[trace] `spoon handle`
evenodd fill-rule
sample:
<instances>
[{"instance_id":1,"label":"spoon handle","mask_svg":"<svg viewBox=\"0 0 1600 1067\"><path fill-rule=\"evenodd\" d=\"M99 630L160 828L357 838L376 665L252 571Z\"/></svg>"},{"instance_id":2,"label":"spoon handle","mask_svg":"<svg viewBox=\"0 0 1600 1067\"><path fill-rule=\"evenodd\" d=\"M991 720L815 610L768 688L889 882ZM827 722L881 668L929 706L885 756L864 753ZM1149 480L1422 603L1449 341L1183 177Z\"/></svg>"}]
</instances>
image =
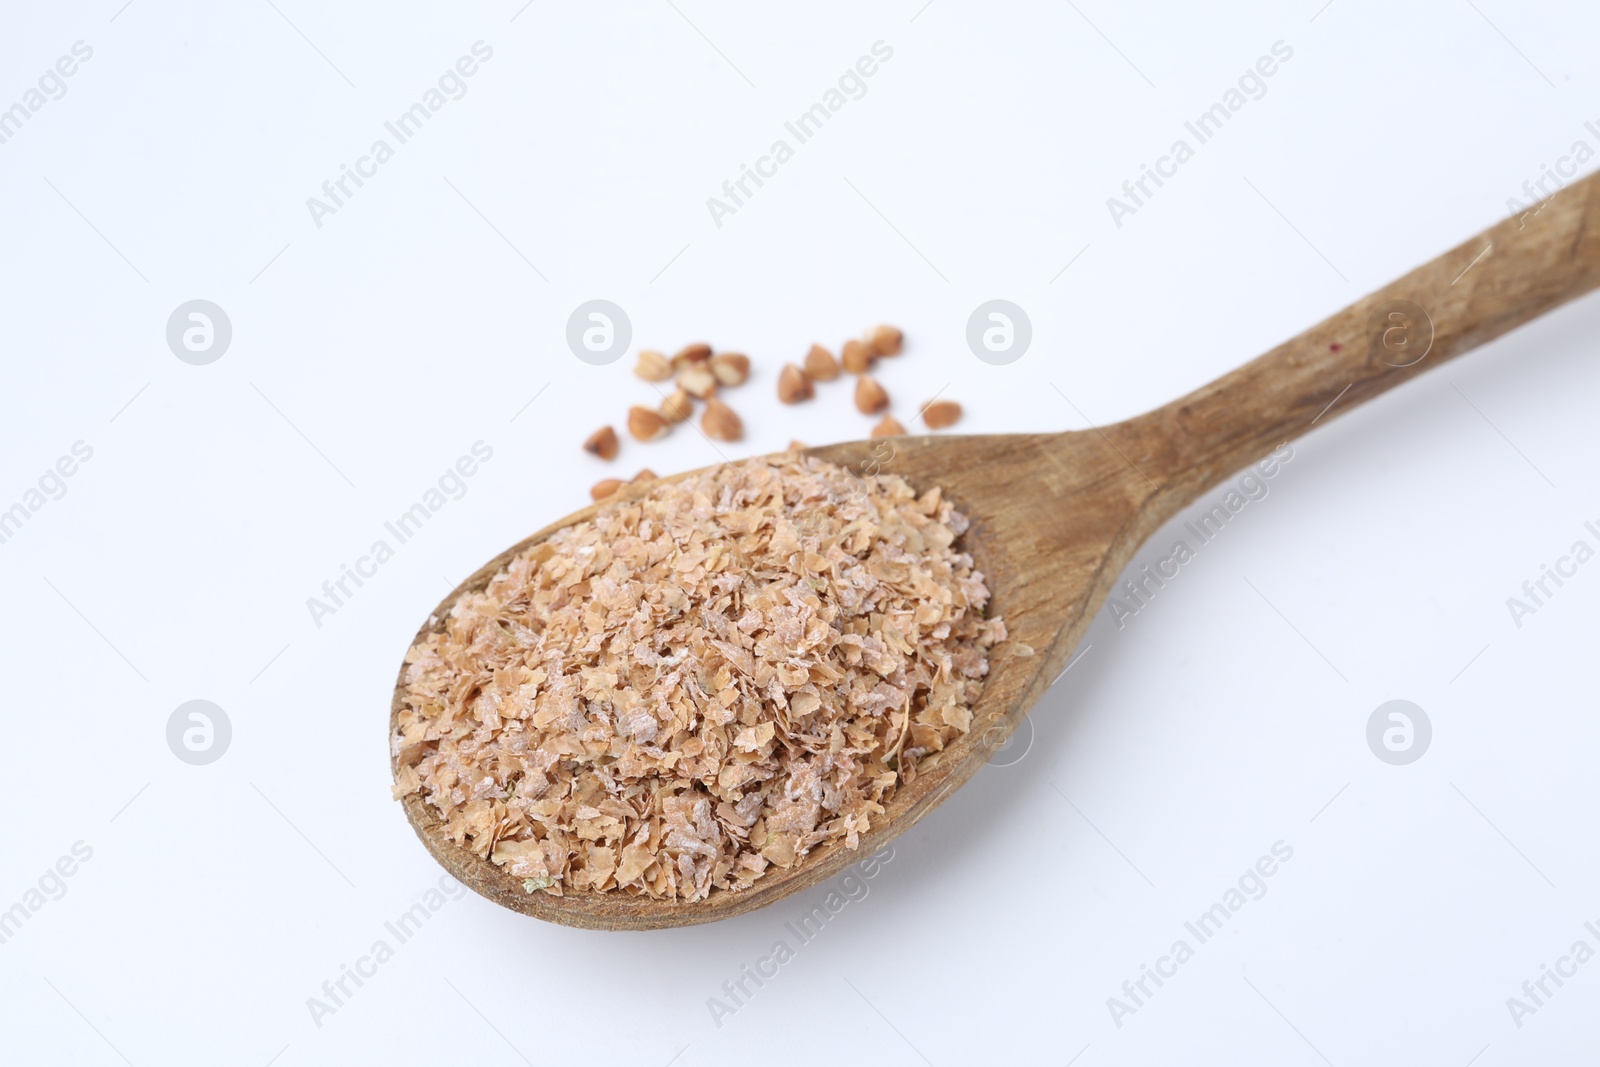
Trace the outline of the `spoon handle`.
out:
<instances>
[{"instance_id":1,"label":"spoon handle","mask_svg":"<svg viewBox=\"0 0 1600 1067\"><path fill-rule=\"evenodd\" d=\"M1501 222L1234 371L1169 404L1105 431L1148 478L1170 514L1226 477L1310 428L1600 285L1600 173L1574 183L1520 215Z\"/></svg>"}]
</instances>

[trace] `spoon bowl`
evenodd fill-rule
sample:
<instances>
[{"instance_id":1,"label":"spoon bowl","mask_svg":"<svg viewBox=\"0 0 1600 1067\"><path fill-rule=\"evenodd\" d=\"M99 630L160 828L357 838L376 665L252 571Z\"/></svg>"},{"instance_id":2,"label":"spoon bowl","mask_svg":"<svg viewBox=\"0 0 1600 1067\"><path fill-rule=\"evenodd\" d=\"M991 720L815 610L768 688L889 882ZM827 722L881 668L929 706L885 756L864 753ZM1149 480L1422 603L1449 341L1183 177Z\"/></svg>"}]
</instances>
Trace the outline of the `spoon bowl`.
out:
<instances>
[{"instance_id":1,"label":"spoon bowl","mask_svg":"<svg viewBox=\"0 0 1600 1067\"><path fill-rule=\"evenodd\" d=\"M806 450L810 454L860 474L899 474L920 492L936 485L973 522L959 544L974 557L992 592L988 614L1005 618L1009 637L990 651L990 669L967 734L920 762L917 778L896 790L855 851L836 843L818 846L791 869L772 868L747 891L716 891L697 903L662 901L618 893L576 893L561 897L525 892L519 879L443 836L440 814L416 792L401 798L409 820L430 852L456 878L494 901L519 912L563 924L600 929L640 929L695 924L742 914L831 877L910 826L980 768L1059 673L1115 574L1142 539L1128 536L1148 485L1093 433L976 436L914 436L839 444ZM439 603L412 643L437 630L461 594L480 590L516 556L559 530L592 517L603 504L593 504L553 523L486 563ZM602 503L608 505L640 496L657 486L698 473L688 472L627 487ZM403 663L391 706L391 736L403 705ZM1054 522L1031 522L1028 502L1048 503Z\"/></svg>"}]
</instances>

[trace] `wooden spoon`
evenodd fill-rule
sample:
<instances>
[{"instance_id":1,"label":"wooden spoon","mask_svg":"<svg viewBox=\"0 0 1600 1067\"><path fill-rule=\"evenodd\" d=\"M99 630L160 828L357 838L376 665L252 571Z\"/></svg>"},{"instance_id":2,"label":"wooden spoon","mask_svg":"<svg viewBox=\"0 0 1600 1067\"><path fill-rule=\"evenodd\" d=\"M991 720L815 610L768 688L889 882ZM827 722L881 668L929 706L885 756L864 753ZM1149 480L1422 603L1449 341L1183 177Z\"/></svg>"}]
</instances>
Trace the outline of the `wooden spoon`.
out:
<instances>
[{"instance_id":1,"label":"wooden spoon","mask_svg":"<svg viewBox=\"0 0 1600 1067\"><path fill-rule=\"evenodd\" d=\"M1004 616L1011 638L996 648L969 735L925 761L913 783L898 790L855 851L822 845L788 871L773 867L747 892L716 891L699 903L673 903L612 893L528 894L518 879L444 838L438 813L416 793L404 797L405 812L430 853L457 879L507 908L554 922L597 929L645 929L704 923L757 909L830 877L900 834L975 774L1061 672L1126 563L1145 539L1196 496L1310 428L1600 285L1600 174L1569 186L1531 211L1493 227L1235 371L1153 412L1104 428L1063 433L980 436L911 436L814 448L809 453L861 473L898 473L920 489L937 485L973 521L964 541L992 589L991 614ZM480 590L513 556L565 526L590 518L601 504L567 516L489 561L440 603L417 637L433 632L462 592ZM391 707L391 737L402 705L403 664ZM607 504L649 491L646 483L627 487Z\"/></svg>"}]
</instances>

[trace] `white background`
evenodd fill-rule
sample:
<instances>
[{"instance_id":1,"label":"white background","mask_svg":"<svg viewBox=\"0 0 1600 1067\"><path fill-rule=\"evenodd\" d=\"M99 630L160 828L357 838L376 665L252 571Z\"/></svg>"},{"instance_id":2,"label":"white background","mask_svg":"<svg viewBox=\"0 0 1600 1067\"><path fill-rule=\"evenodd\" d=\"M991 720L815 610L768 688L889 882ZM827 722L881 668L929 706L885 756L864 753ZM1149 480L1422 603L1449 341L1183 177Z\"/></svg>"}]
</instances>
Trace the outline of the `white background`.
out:
<instances>
[{"instance_id":1,"label":"white background","mask_svg":"<svg viewBox=\"0 0 1600 1067\"><path fill-rule=\"evenodd\" d=\"M1506 215L1508 202L1596 121L1598 14L1571 4L1469 0L1186 4L807 4L779 13L699 0L612 5L337 5L108 0L82 5L9 5L0 39L0 108L82 39L94 56L0 151L1 507L11 506L79 439L95 454L0 552L6 753L0 908L11 907L80 839L94 854L0 951L0 1056L17 1064L718 1063L1564 1063L1595 1056L1600 962L1586 965L1518 1028L1505 1002L1599 921L1594 642L1600 563L1590 563L1519 629L1504 603L1600 518L1595 422L1600 301L1585 299L1304 436L1270 488L1123 630L1100 618L1083 657L1034 711L1031 750L990 769L896 843L893 862L745 1006L716 1026L706 1005L826 890L713 926L631 935L558 929L469 896L453 900L320 1027L306 1006L440 875L388 795L388 693L407 640L444 591L504 546L583 503L597 478L705 465L719 456L688 426L607 466L577 449L584 435L655 395L621 363L592 368L565 349L567 315L594 296L626 308L638 347L706 340L753 355L755 379L729 398L751 430L732 457L865 434L842 382L798 409L774 401L780 363L885 320L905 327L909 351L881 374L903 422L937 389L965 404L964 432L1070 429L1134 415L1213 378ZM320 629L305 605L478 439L495 455L437 517ZM716 227L704 204L880 39L894 57L745 207ZM1281 39L1294 57L1144 208L1116 228L1104 204ZM495 52L455 99L319 229L305 205L479 39ZM1150 1001L1116 1026L1106 1004L1279 839L1294 856ZM962 336L971 309L999 296L1028 310L1034 346L1007 368L974 359ZM163 336L172 309L196 297L221 304L233 322L232 347L209 367L180 363ZM1409 767L1380 763L1364 741L1368 715L1394 697L1426 709L1433 745ZM226 709L234 740L215 764L187 766L165 744L168 715L196 697ZM1139 562L1164 555L1177 527L1160 532Z\"/></svg>"}]
</instances>

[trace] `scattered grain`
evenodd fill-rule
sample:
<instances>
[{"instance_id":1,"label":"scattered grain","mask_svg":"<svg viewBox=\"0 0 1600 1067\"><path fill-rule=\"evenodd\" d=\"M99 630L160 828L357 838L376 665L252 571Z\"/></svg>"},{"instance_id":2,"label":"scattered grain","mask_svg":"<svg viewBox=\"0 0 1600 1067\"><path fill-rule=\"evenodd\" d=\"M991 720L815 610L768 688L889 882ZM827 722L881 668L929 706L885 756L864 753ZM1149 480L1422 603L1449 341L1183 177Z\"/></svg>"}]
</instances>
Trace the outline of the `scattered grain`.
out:
<instances>
[{"instance_id":1,"label":"scattered grain","mask_svg":"<svg viewBox=\"0 0 1600 1067\"><path fill-rule=\"evenodd\" d=\"M591 488L590 492L592 500L599 501L616 493L624 484L620 479L608 478L595 483Z\"/></svg>"},{"instance_id":2,"label":"scattered grain","mask_svg":"<svg viewBox=\"0 0 1600 1067\"><path fill-rule=\"evenodd\" d=\"M634 406L629 409L628 426L630 434L636 439L642 442L652 442L665 437L670 431L670 424L663 415L646 407Z\"/></svg>"},{"instance_id":3,"label":"scattered grain","mask_svg":"<svg viewBox=\"0 0 1600 1067\"><path fill-rule=\"evenodd\" d=\"M661 352L650 350L641 350L638 355L638 360L634 371L637 376L648 381L664 381L672 376L672 365Z\"/></svg>"},{"instance_id":4,"label":"scattered grain","mask_svg":"<svg viewBox=\"0 0 1600 1067\"><path fill-rule=\"evenodd\" d=\"M813 344L804 359L803 369L806 375L814 381L832 381L840 376L840 368L838 362L829 350L819 344Z\"/></svg>"},{"instance_id":5,"label":"scattered grain","mask_svg":"<svg viewBox=\"0 0 1600 1067\"><path fill-rule=\"evenodd\" d=\"M791 405L814 397L814 389L811 381L800 368L791 363L783 367L778 378L778 397L782 403Z\"/></svg>"},{"instance_id":6,"label":"scattered grain","mask_svg":"<svg viewBox=\"0 0 1600 1067\"><path fill-rule=\"evenodd\" d=\"M750 369L749 357L741 353L721 353L711 357L709 363L711 371L721 385L732 387L743 384L748 378Z\"/></svg>"},{"instance_id":7,"label":"scattered grain","mask_svg":"<svg viewBox=\"0 0 1600 1067\"><path fill-rule=\"evenodd\" d=\"M889 405L889 397L881 385L875 379L863 374L857 381L854 400L856 407L864 414L872 415L886 411Z\"/></svg>"},{"instance_id":8,"label":"scattered grain","mask_svg":"<svg viewBox=\"0 0 1600 1067\"><path fill-rule=\"evenodd\" d=\"M672 357L671 365L674 370L680 370L689 365L706 361L712 356L712 349L709 344L701 343L693 343L683 347Z\"/></svg>"},{"instance_id":9,"label":"scattered grain","mask_svg":"<svg viewBox=\"0 0 1600 1067\"><path fill-rule=\"evenodd\" d=\"M715 394L717 387L717 378L704 364L697 364L679 372L677 381L680 388L699 399L707 399Z\"/></svg>"},{"instance_id":10,"label":"scattered grain","mask_svg":"<svg viewBox=\"0 0 1600 1067\"><path fill-rule=\"evenodd\" d=\"M903 344L903 332L897 328L885 325L880 325L873 330L869 337L869 343L875 355L882 356L891 356L899 354L902 350Z\"/></svg>"},{"instance_id":11,"label":"scattered grain","mask_svg":"<svg viewBox=\"0 0 1600 1067\"><path fill-rule=\"evenodd\" d=\"M616 432L612 426L606 425L593 433L583 444L583 449L607 461L614 459L618 454L620 446Z\"/></svg>"},{"instance_id":12,"label":"scattered grain","mask_svg":"<svg viewBox=\"0 0 1600 1067\"><path fill-rule=\"evenodd\" d=\"M874 354L872 349L866 342L852 339L844 343L841 357L844 371L855 374L865 374L870 367Z\"/></svg>"},{"instance_id":13,"label":"scattered grain","mask_svg":"<svg viewBox=\"0 0 1600 1067\"><path fill-rule=\"evenodd\" d=\"M715 398L710 398L701 421L701 427L707 436L715 440L726 442L734 442L743 438L743 424L739 416L723 402Z\"/></svg>"},{"instance_id":14,"label":"scattered grain","mask_svg":"<svg viewBox=\"0 0 1600 1067\"><path fill-rule=\"evenodd\" d=\"M922 411L922 417L925 424L930 430L940 430L953 425L962 417L962 408L958 402L947 400L939 400L927 404Z\"/></svg>"},{"instance_id":15,"label":"scattered grain","mask_svg":"<svg viewBox=\"0 0 1600 1067\"><path fill-rule=\"evenodd\" d=\"M675 423L684 421L692 416L694 407L694 399L680 387L664 400L660 408L660 414L669 422Z\"/></svg>"},{"instance_id":16,"label":"scattered grain","mask_svg":"<svg viewBox=\"0 0 1600 1067\"><path fill-rule=\"evenodd\" d=\"M876 438L902 435L906 433L905 427L890 415L886 413L882 420L871 429L870 436Z\"/></svg>"}]
</instances>

